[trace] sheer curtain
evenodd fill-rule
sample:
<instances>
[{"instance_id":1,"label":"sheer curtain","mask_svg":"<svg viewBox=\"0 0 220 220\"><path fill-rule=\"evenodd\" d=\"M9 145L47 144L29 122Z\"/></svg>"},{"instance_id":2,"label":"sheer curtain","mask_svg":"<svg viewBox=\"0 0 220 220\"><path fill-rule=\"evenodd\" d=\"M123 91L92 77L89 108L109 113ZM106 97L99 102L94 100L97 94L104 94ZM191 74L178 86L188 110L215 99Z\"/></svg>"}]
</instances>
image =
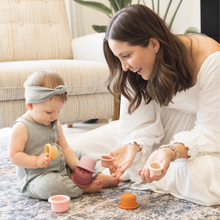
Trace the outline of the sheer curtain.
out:
<instances>
[{"instance_id":1,"label":"sheer curtain","mask_svg":"<svg viewBox=\"0 0 220 220\"><path fill-rule=\"evenodd\" d=\"M65 1L67 12L68 17L69 21L70 29L72 38L80 37L85 35L84 30L84 26L82 12L81 5L80 5L72 0L65 0Z\"/></svg>"}]
</instances>

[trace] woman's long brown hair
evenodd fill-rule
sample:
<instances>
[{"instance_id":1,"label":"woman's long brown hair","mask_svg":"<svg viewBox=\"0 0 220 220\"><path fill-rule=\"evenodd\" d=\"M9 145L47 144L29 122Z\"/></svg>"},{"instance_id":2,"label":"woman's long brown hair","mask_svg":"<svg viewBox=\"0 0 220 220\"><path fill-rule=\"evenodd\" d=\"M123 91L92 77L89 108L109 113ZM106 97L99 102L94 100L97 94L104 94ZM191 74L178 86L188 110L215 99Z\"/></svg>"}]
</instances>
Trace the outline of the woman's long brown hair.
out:
<instances>
[{"instance_id":1,"label":"woman's long brown hair","mask_svg":"<svg viewBox=\"0 0 220 220\"><path fill-rule=\"evenodd\" d=\"M110 70L110 74L107 82L107 86L110 92L121 94L129 100L128 111L130 115L140 105L142 97L147 105L151 100L155 100L160 106L167 106L171 101L174 95L179 91L186 90L191 86L192 78L188 70L186 63L187 51L185 46L179 38L170 32L165 23L159 16L146 6L136 4L124 8L113 16L107 28L103 44L105 57ZM154 38L158 40L160 44L160 48L157 54L154 69L150 79L146 81L139 75L129 70L125 72L122 68L120 61L112 52L108 44L109 39L125 42L132 46L136 46L147 47L149 43L150 38Z\"/></svg>"}]
</instances>

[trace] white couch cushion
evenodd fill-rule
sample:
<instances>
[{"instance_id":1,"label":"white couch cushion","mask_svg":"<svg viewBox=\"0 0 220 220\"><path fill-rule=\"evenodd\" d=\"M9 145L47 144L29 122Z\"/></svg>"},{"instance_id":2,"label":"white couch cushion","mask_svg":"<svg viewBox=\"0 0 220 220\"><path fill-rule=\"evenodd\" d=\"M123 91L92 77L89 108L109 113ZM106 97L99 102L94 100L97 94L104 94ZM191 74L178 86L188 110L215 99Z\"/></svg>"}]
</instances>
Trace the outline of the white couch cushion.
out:
<instances>
[{"instance_id":1,"label":"white couch cushion","mask_svg":"<svg viewBox=\"0 0 220 220\"><path fill-rule=\"evenodd\" d=\"M76 60L43 60L41 61L26 61L10 62L10 66L8 62L2 62L0 66L0 101L8 100L17 100L24 99L24 89L23 84L29 76L35 72L42 70L50 70L56 72L62 76L64 80L68 87L68 96L77 95L100 93L108 93L105 83L108 77L109 73L108 69L107 64L99 62Z\"/></svg>"}]
</instances>

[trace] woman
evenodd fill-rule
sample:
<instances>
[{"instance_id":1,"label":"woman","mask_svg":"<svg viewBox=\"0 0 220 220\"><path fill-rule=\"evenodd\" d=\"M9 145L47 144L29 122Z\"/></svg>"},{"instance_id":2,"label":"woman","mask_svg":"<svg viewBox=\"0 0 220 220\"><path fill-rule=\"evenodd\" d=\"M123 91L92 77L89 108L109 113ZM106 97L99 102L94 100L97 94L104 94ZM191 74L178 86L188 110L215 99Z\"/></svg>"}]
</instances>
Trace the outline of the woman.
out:
<instances>
[{"instance_id":1,"label":"woman","mask_svg":"<svg viewBox=\"0 0 220 220\"><path fill-rule=\"evenodd\" d=\"M118 126L117 141L118 146L109 152L115 159L114 166L110 167L111 175L120 177L126 170L131 180L135 182L132 187L138 189L151 189L158 192L169 193L177 197L201 204L206 205L220 204L220 92L220 45L209 37L198 35L181 35L177 36L171 33L161 18L146 6L140 5L132 5L121 10L112 17L106 32L104 42L104 52L110 71L108 82L109 90L122 94L120 113L120 118ZM157 161L163 163L164 169L160 176L151 175L147 165L152 161ZM101 132L96 132L99 137Z\"/></svg>"}]
</instances>

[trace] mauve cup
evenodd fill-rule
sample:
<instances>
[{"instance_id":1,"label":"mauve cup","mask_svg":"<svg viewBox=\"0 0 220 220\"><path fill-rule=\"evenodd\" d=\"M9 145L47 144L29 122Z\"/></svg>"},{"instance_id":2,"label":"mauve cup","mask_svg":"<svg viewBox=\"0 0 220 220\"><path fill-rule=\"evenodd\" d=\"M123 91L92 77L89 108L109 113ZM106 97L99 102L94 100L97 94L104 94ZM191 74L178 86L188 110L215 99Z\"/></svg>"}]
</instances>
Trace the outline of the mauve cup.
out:
<instances>
[{"instance_id":1,"label":"mauve cup","mask_svg":"<svg viewBox=\"0 0 220 220\"><path fill-rule=\"evenodd\" d=\"M84 169L90 171L90 172L95 173L95 169L94 171L96 165L96 161L94 159L84 156L82 156L78 165L77 163L76 166Z\"/></svg>"},{"instance_id":2,"label":"mauve cup","mask_svg":"<svg viewBox=\"0 0 220 220\"><path fill-rule=\"evenodd\" d=\"M48 200L51 204L51 210L55 212L56 213L60 213L64 212L68 210L68 202L70 201L70 197L65 195L54 195L56 196L51 196Z\"/></svg>"},{"instance_id":3,"label":"mauve cup","mask_svg":"<svg viewBox=\"0 0 220 220\"><path fill-rule=\"evenodd\" d=\"M163 164L156 161L154 161L148 164L148 168L150 169L150 174L153 175L160 176L162 172L163 168L164 170Z\"/></svg>"},{"instance_id":4,"label":"mauve cup","mask_svg":"<svg viewBox=\"0 0 220 220\"><path fill-rule=\"evenodd\" d=\"M71 177L72 181L78 186L82 188L86 188L90 186L91 185L93 181L92 172L89 171L79 167L77 167L73 173L72 171Z\"/></svg>"},{"instance_id":5,"label":"mauve cup","mask_svg":"<svg viewBox=\"0 0 220 220\"><path fill-rule=\"evenodd\" d=\"M56 146L51 146L50 144L46 144L44 150L45 153L49 153L49 158L52 159L52 160L57 158L58 154L58 147Z\"/></svg>"},{"instance_id":6,"label":"mauve cup","mask_svg":"<svg viewBox=\"0 0 220 220\"><path fill-rule=\"evenodd\" d=\"M113 165L114 158L109 155L104 155L100 157L102 167L106 167L107 168L112 165Z\"/></svg>"},{"instance_id":7,"label":"mauve cup","mask_svg":"<svg viewBox=\"0 0 220 220\"><path fill-rule=\"evenodd\" d=\"M120 208L125 209L134 209L138 207L139 205L136 201L136 196L132 193L125 193L121 195L121 202L118 204Z\"/></svg>"}]
</instances>

